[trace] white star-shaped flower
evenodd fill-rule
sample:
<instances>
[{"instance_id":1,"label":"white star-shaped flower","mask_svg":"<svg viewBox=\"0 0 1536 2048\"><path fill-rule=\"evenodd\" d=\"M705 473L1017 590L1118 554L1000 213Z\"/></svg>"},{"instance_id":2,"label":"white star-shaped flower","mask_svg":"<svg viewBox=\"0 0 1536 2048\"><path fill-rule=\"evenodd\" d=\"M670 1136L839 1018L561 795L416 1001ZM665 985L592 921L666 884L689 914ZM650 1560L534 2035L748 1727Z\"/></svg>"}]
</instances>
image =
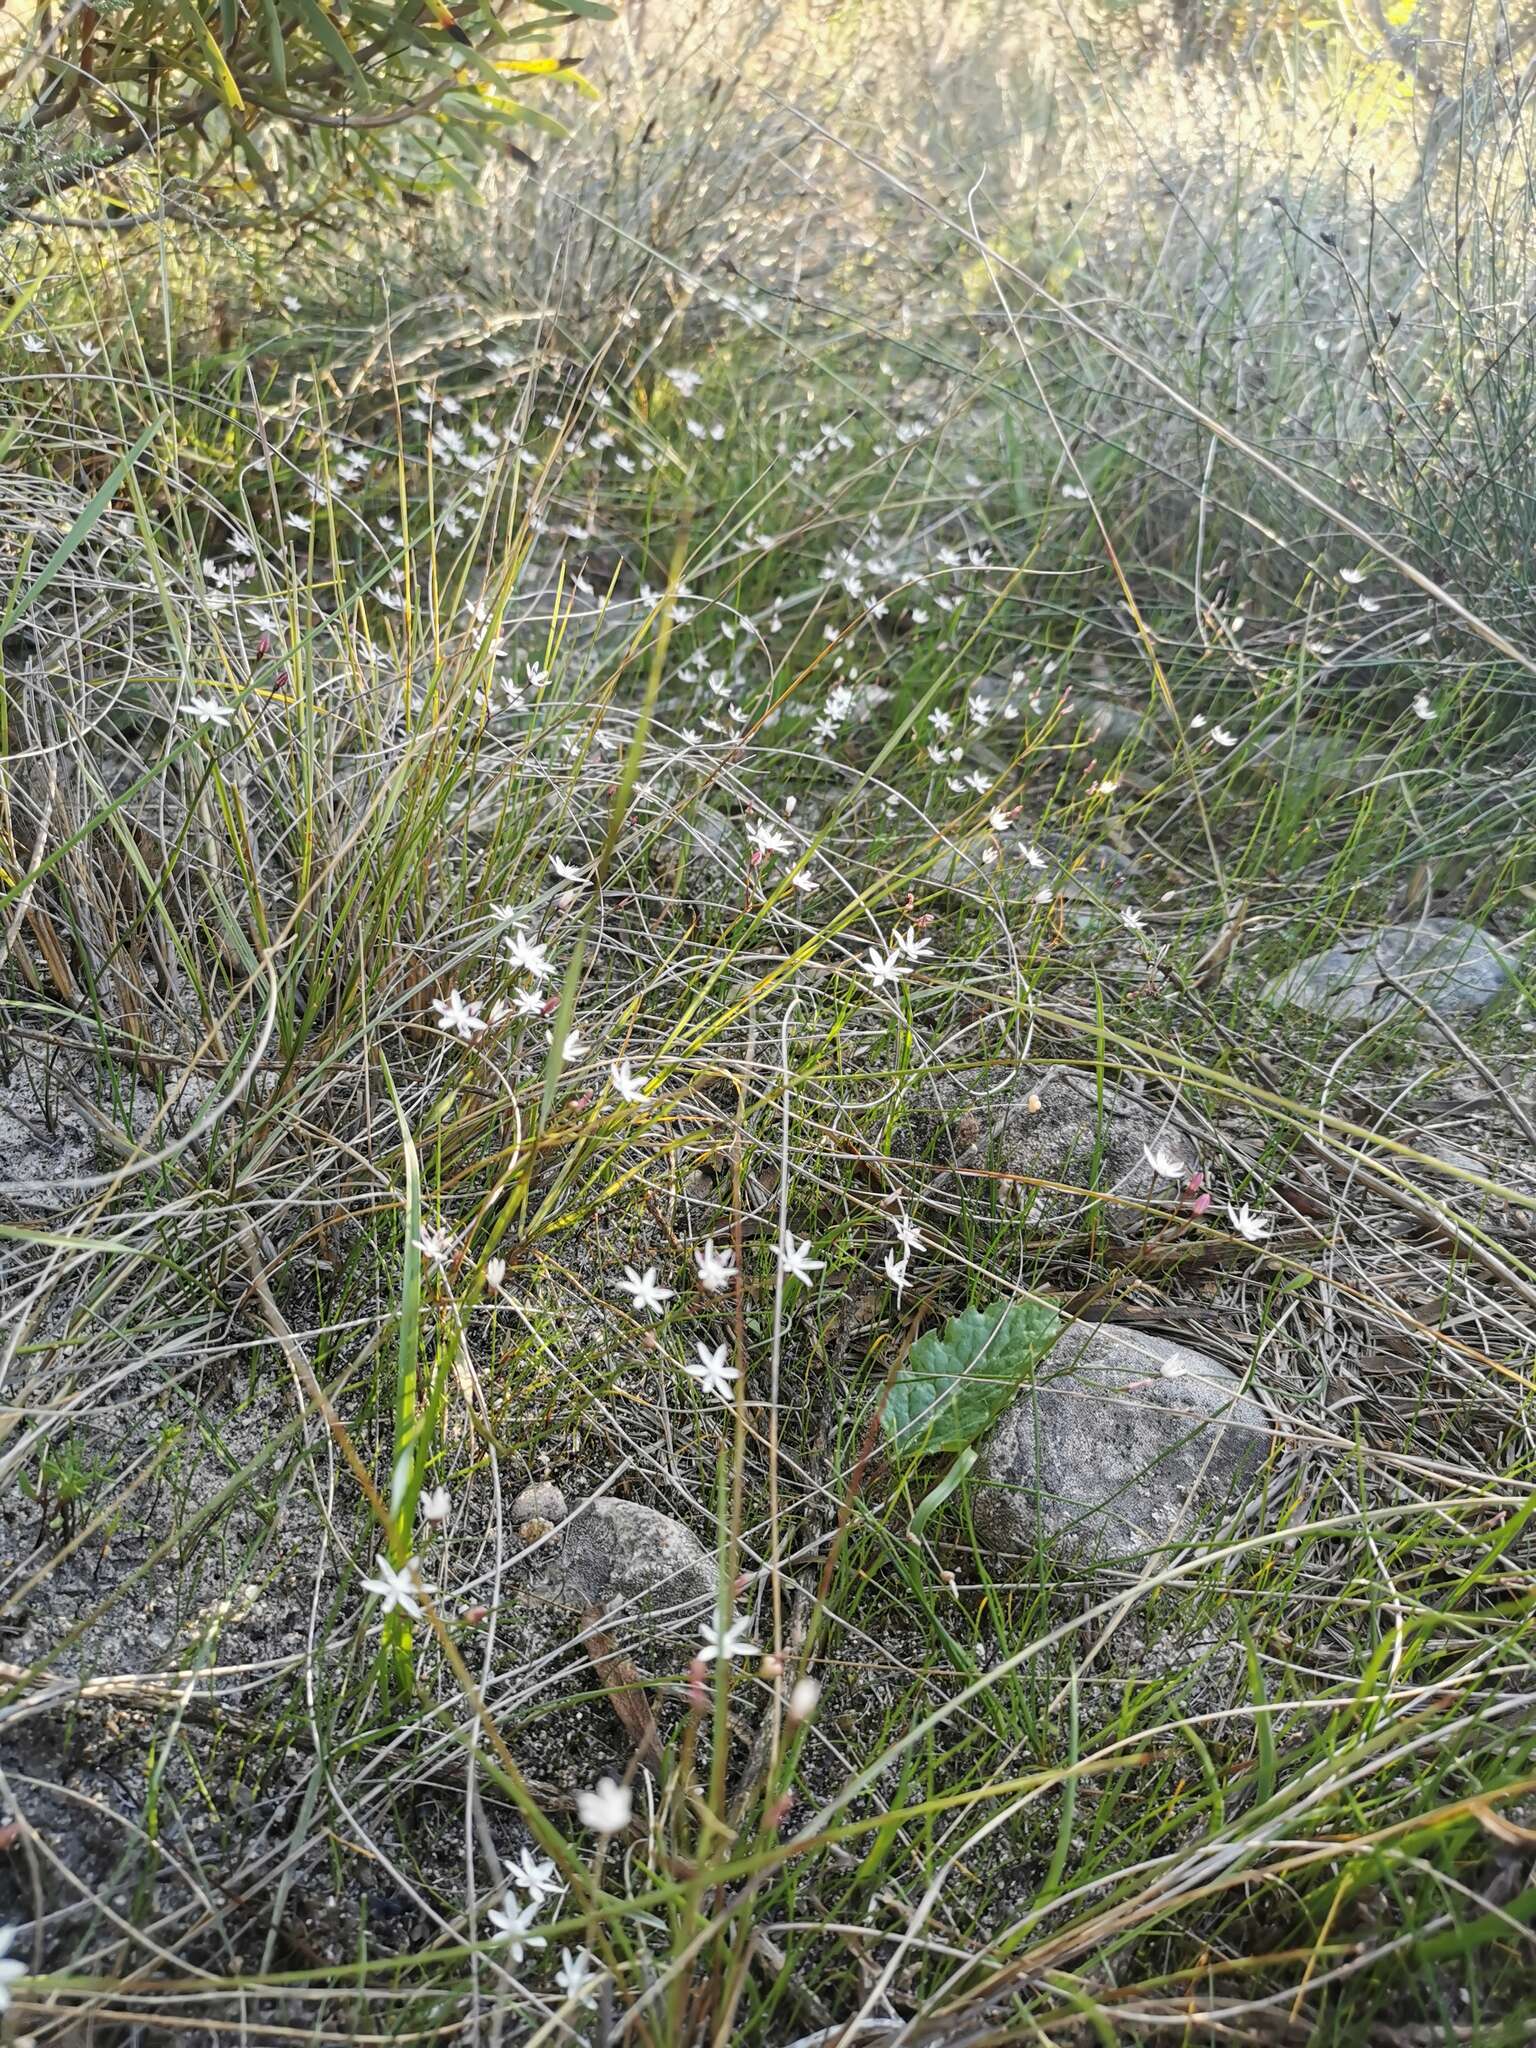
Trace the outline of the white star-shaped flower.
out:
<instances>
[{"instance_id":1,"label":"white star-shaped flower","mask_svg":"<svg viewBox=\"0 0 1536 2048\"><path fill-rule=\"evenodd\" d=\"M862 970L869 978L874 989L878 991L888 985L896 986L910 970L909 963L897 953L882 954L872 945L868 950L867 960Z\"/></svg>"},{"instance_id":2,"label":"white star-shaped flower","mask_svg":"<svg viewBox=\"0 0 1536 2048\"><path fill-rule=\"evenodd\" d=\"M225 727L234 720L235 707L210 694L194 694L181 705L182 714L201 724L214 727Z\"/></svg>"},{"instance_id":3,"label":"white star-shaped flower","mask_svg":"<svg viewBox=\"0 0 1536 2048\"><path fill-rule=\"evenodd\" d=\"M1236 1206L1228 1205L1227 1214L1235 1233L1250 1242L1260 1242L1270 1234L1273 1228L1272 1221L1251 1209L1247 1203Z\"/></svg>"},{"instance_id":4,"label":"white star-shaped flower","mask_svg":"<svg viewBox=\"0 0 1536 2048\"><path fill-rule=\"evenodd\" d=\"M909 961L916 962L931 954L933 946L932 938L927 935L919 935L914 925L908 924L905 930L892 933L891 952L893 958L898 955Z\"/></svg>"},{"instance_id":5,"label":"white star-shaped flower","mask_svg":"<svg viewBox=\"0 0 1536 2048\"><path fill-rule=\"evenodd\" d=\"M700 1287L707 1293L720 1293L727 1290L736 1277L737 1271L734 1254L730 1248L717 1249L712 1237L694 1253Z\"/></svg>"},{"instance_id":6,"label":"white star-shaped flower","mask_svg":"<svg viewBox=\"0 0 1536 2048\"><path fill-rule=\"evenodd\" d=\"M634 1075L630 1062L627 1058L610 1066L610 1077L613 1088L623 1101L629 1104L640 1104L646 1100L646 1090L644 1080Z\"/></svg>"},{"instance_id":7,"label":"white star-shaped flower","mask_svg":"<svg viewBox=\"0 0 1536 2048\"><path fill-rule=\"evenodd\" d=\"M375 1558L375 1575L361 1581L364 1591L378 1595L381 1599L383 1616L398 1611L413 1620L421 1620L423 1612L419 1597L432 1591L430 1584L422 1579L418 1562L413 1556L396 1569L382 1552Z\"/></svg>"},{"instance_id":8,"label":"white star-shaped flower","mask_svg":"<svg viewBox=\"0 0 1536 2048\"><path fill-rule=\"evenodd\" d=\"M562 1948L560 1965L555 1973L555 1982L566 1998L585 2008L592 2008L596 2002L595 1984L601 1976L587 1951Z\"/></svg>"},{"instance_id":9,"label":"white star-shaped flower","mask_svg":"<svg viewBox=\"0 0 1536 2048\"><path fill-rule=\"evenodd\" d=\"M781 1242L774 1250L784 1276L792 1276L811 1285L813 1272L825 1269L826 1262L810 1257L811 1240L807 1239L797 1243L792 1231L786 1229Z\"/></svg>"},{"instance_id":10,"label":"white star-shaped flower","mask_svg":"<svg viewBox=\"0 0 1536 2048\"><path fill-rule=\"evenodd\" d=\"M1142 1149L1147 1163L1154 1173L1164 1178L1181 1181L1188 1177L1189 1168L1175 1155L1164 1146L1152 1147L1144 1145Z\"/></svg>"},{"instance_id":11,"label":"white star-shaped flower","mask_svg":"<svg viewBox=\"0 0 1536 2048\"><path fill-rule=\"evenodd\" d=\"M417 1248L422 1258L430 1264L444 1265L450 1261L456 1250L456 1243L451 1233L429 1224L424 1224L416 1240Z\"/></svg>"},{"instance_id":12,"label":"white star-shaped flower","mask_svg":"<svg viewBox=\"0 0 1536 2048\"><path fill-rule=\"evenodd\" d=\"M487 1916L497 1938L505 1944L508 1958L514 1965L520 1963L528 1950L541 1950L547 1946L546 1938L530 1931L541 1901L536 1898L521 1907L511 1911L500 1907L491 1908Z\"/></svg>"},{"instance_id":13,"label":"white star-shaped flower","mask_svg":"<svg viewBox=\"0 0 1536 2048\"><path fill-rule=\"evenodd\" d=\"M545 946L530 939L523 929L519 929L507 936L504 942L513 970L528 973L536 983L546 978L552 971Z\"/></svg>"},{"instance_id":14,"label":"white star-shaped flower","mask_svg":"<svg viewBox=\"0 0 1536 2048\"><path fill-rule=\"evenodd\" d=\"M632 1305L638 1310L646 1310L659 1317L665 1312L665 1303L674 1296L674 1290L660 1284L655 1266L648 1267L643 1275L626 1265L624 1277L613 1284L631 1297Z\"/></svg>"},{"instance_id":15,"label":"white star-shaped flower","mask_svg":"<svg viewBox=\"0 0 1536 2048\"><path fill-rule=\"evenodd\" d=\"M520 1853L516 1861L507 1867L507 1880L537 1902L549 1897L559 1897L566 1888L553 1861L525 1847Z\"/></svg>"},{"instance_id":16,"label":"white star-shaped flower","mask_svg":"<svg viewBox=\"0 0 1536 2048\"><path fill-rule=\"evenodd\" d=\"M724 1341L712 1350L701 1341L696 1344L697 1363L684 1362L683 1369L706 1393L728 1404L733 1400L733 1384L740 1376L738 1368L727 1364L728 1346Z\"/></svg>"},{"instance_id":17,"label":"white star-shaped flower","mask_svg":"<svg viewBox=\"0 0 1536 2048\"><path fill-rule=\"evenodd\" d=\"M576 1796L577 1816L582 1826L603 1835L617 1834L628 1827L632 1817L633 1803L630 1789L609 1776L599 1779L595 1788L578 1792Z\"/></svg>"},{"instance_id":18,"label":"white star-shaped flower","mask_svg":"<svg viewBox=\"0 0 1536 2048\"><path fill-rule=\"evenodd\" d=\"M766 821L756 821L748 826L746 836L756 855L760 860L779 854L786 854L793 850L794 841L791 836Z\"/></svg>"},{"instance_id":19,"label":"white star-shaped flower","mask_svg":"<svg viewBox=\"0 0 1536 2048\"><path fill-rule=\"evenodd\" d=\"M730 1621L723 1632L712 1622L703 1623L702 1632L703 1644L697 1655L698 1662L706 1664L718 1659L729 1661L741 1656L757 1654L757 1647L750 1639L751 1623L745 1616L738 1616Z\"/></svg>"},{"instance_id":20,"label":"white star-shaped flower","mask_svg":"<svg viewBox=\"0 0 1536 2048\"><path fill-rule=\"evenodd\" d=\"M458 988L453 987L447 999L434 999L432 1006L437 1015L439 1031L456 1033L464 1042L470 1042L488 1027L477 1006L464 1000Z\"/></svg>"}]
</instances>

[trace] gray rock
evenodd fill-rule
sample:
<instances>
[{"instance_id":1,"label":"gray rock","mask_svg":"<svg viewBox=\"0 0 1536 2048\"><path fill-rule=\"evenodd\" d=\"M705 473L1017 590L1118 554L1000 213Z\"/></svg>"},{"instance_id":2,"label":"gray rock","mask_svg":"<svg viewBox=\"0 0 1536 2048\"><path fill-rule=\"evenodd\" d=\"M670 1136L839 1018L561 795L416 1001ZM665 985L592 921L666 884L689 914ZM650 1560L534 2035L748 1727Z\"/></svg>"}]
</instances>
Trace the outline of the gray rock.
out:
<instances>
[{"instance_id":1,"label":"gray rock","mask_svg":"<svg viewBox=\"0 0 1536 2048\"><path fill-rule=\"evenodd\" d=\"M971 1512L978 1532L989 1546L1003 1553L1033 1553L1042 1541L1084 1562L1144 1553L1191 1538L1216 1512L1237 1504L1270 1448L1271 1434L1265 1411L1227 1367L1185 1344L1115 1326L1075 1323L1039 1365L1033 1385L1018 1397L979 1445Z\"/></svg>"},{"instance_id":2,"label":"gray rock","mask_svg":"<svg viewBox=\"0 0 1536 2048\"><path fill-rule=\"evenodd\" d=\"M959 840L946 841L926 879L938 887L957 891L995 888L1006 894L1022 887L1022 880L1007 857L1007 842L1003 837L984 831L972 833Z\"/></svg>"},{"instance_id":3,"label":"gray rock","mask_svg":"<svg viewBox=\"0 0 1536 2048\"><path fill-rule=\"evenodd\" d=\"M681 1522L642 1504L600 1496L569 1510L561 1490L546 1482L526 1488L512 1505L514 1525L527 1553L521 1573L532 1592L551 1604L582 1613L595 1609L610 1617L642 1618L658 1625L691 1625L714 1611L719 1580L715 1560Z\"/></svg>"},{"instance_id":4,"label":"gray rock","mask_svg":"<svg viewBox=\"0 0 1536 2048\"><path fill-rule=\"evenodd\" d=\"M751 848L746 829L761 813L755 810L729 814L695 799L680 808L657 835L657 850L673 865L684 855L690 872L707 874L715 885L723 875L735 890L751 873ZM819 832L829 807L810 797L797 805L792 817L774 820L785 826L794 844L785 864L799 861ZM812 872L820 880L826 873L820 861L812 863Z\"/></svg>"},{"instance_id":5,"label":"gray rock","mask_svg":"<svg viewBox=\"0 0 1536 2048\"><path fill-rule=\"evenodd\" d=\"M1134 900L1132 890L1135 873L1133 861L1111 845L1076 851L1048 837L1043 848L1050 863L1043 877L1025 864L1026 872L1048 881L1061 896L1094 912L1115 917ZM1080 917L1078 924L1090 921Z\"/></svg>"},{"instance_id":6,"label":"gray rock","mask_svg":"<svg viewBox=\"0 0 1536 2048\"><path fill-rule=\"evenodd\" d=\"M1176 1184L1150 1167L1145 1151L1167 1153L1191 1169L1199 1162L1196 1147L1177 1119L1160 1105L1125 1094L1106 1082L1101 1103L1096 1076L1054 1066L1013 1076L1005 1093L995 1094L979 1079L945 1089L945 1097L957 1166L970 1177L981 1171L996 1174L999 1197L1010 1206L1029 1208L1030 1222L1055 1229L1081 1214L1091 1194L1104 1198L1103 1218L1109 1229L1136 1233L1144 1219L1122 1203L1168 1202Z\"/></svg>"},{"instance_id":7,"label":"gray rock","mask_svg":"<svg viewBox=\"0 0 1536 2048\"><path fill-rule=\"evenodd\" d=\"M1147 721L1146 705L1137 708L1107 697L1074 693L1069 695L1061 711L1063 728L1076 733L1080 739L1116 748L1135 737Z\"/></svg>"},{"instance_id":8,"label":"gray rock","mask_svg":"<svg viewBox=\"0 0 1536 2048\"><path fill-rule=\"evenodd\" d=\"M1453 918L1429 917L1412 924L1385 926L1353 937L1301 961L1270 982L1263 993L1266 1004L1298 1007L1337 1022L1374 1023L1418 1007L1382 979L1383 969L1405 985L1434 1013L1449 1018L1478 1015L1509 988L1513 971L1506 950L1472 924Z\"/></svg>"},{"instance_id":9,"label":"gray rock","mask_svg":"<svg viewBox=\"0 0 1536 2048\"><path fill-rule=\"evenodd\" d=\"M1243 756L1243 766L1248 772L1282 778L1311 776L1320 784L1337 788L1366 783L1379 774L1387 758L1379 753L1357 751L1342 737L1301 733L1289 727L1259 735L1251 740Z\"/></svg>"},{"instance_id":10,"label":"gray rock","mask_svg":"<svg viewBox=\"0 0 1536 2048\"><path fill-rule=\"evenodd\" d=\"M1098 744L1116 748L1137 736L1149 722L1146 702L1134 706L1102 691L1070 689L1046 702L1042 692L1024 680L989 673L972 682L968 693L973 703L979 703L991 718L1012 721L1022 716L1027 706L1032 721L1052 720L1058 735L1075 738L1081 744Z\"/></svg>"},{"instance_id":11,"label":"gray rock","mask_svg":"<svg viewBox=\"0 0 1536 2048\"><path fill-rule=\"evenodd\" d=\"M1133 900L1134 865L1129 858L1110 845L1080 848L1046 832L1034 839L1023 825L1002 836L983 829L955 842L947 842L926 878L937 887L958 891L977 892L994 890L1006 900L1029 900L1043 885L1090 913L1080 924L1101 916L1114 917ZM1026 858L1025 849L1032 846L1045 857L1044 867L1036 867Z\"/></svg>"},{"instance_id":12,"label":"gray rock","mask_svg":"<svg viewBox=\"0 0 1536 2048\"><path fill-rule=\"evenodd\" d=\"M1006 677L997 672L979 676L970 686L969 693L972 702L981 706L990 720L1014 721L1020 718L1031 694L1022 676L1017 680L1011 675Z\"/></svg>"}]
</instances>

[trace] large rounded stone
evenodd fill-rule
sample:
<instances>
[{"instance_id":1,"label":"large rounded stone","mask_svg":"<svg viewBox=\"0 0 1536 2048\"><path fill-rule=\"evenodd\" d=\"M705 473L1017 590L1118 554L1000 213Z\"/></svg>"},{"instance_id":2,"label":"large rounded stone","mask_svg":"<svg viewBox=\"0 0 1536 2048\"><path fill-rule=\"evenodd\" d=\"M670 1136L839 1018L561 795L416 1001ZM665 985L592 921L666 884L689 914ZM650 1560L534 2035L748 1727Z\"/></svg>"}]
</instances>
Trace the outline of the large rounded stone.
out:
<instances>
[{"instance_id":1,"label":"large rounded stone","mask_svg":"<svg viewBox=\"0 0 1536 2048\"><path fill-rule=\"evenodd\" d=\"M1091 1196L1101 1198L1101 1222L1115 1235L1135 1235L1146 1221L1140 1204L1166 1204L1178 1185L1150 1163L1148 1152L1192 1172L1199 1159L1195 1145L1173 1114L1154 1101L1133 1096L1074 1068L1054 1066L1018 1072L1001 1091L980 1076L940 1090L954 1166L969 1179L994 1176L998 1198L1010 1207L1027 1208L1032 1225L1061 1229L1079 1217Z\"/></svg>"},{"instance_id":2,"label":"large rounded stone","mask_svg":"<svg viewBox=\"0 0 1536 2048\"><path fill-rule=\"evenodd\" d=\"M554 1605L583 1613L595 1609L612 1618L643 1618L655 1624L689 1628L715 1610L718 1576L715 1560L682 1523L643 1504L600 1496L569 1510L561 1491L547 1482L528 1487L513 1504L513 1521L525 1550L520 1572L532 1592Z\"/></svg>"},{"instance_id":3,"label":"large rounded stone","mask_svg":"<svg viewBox=\"0 0 1536 2048\"><path fill-rule=\"evenodd\" d=\"M1338 1022L1375 1023L1422 1004L1435 1014L1450 1018L1477 1015L1506 991L1512 981L1512 966L1504 948L1472 924L1454 918L1428 917L1412 924L1386 926L1354 936L1301 961L1270 982L1264 992L1265 1003L1298 1007ZM1416 1005L1383 978L1388 973L1418 998Z\"/></svg>"},{"instance_id":4,"label":"large rounded stone","mask_svg":"<svg viewBox=\"0 0 1536 2048\"><path fill-rule=\"evenodd\" d=\"M980 1443L972 1503L975 1526L988 1546L1002 1553L1033 1553L1042 1542L1085 1561L1144 1554L1184 1540L1241 1499L1271 1445L1267 1413L1225 1365L1182 1343L1108 1324L1073 1324L1038 1366L1033 1384L1018 1396Z\"/></svg>"}]
</instances>

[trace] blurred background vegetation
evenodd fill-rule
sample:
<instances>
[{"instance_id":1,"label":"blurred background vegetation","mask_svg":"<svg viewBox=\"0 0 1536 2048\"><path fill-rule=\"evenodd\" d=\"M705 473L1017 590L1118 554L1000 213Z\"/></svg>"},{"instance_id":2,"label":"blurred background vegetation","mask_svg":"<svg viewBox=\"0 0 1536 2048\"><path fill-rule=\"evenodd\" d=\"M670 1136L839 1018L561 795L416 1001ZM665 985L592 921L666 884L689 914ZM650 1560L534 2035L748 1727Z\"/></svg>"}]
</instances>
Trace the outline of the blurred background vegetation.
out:
<instances>
[{"instance_id":1,"label":"blurred background vegetation","mask_svg":"<svg viewBox=\"0 0 1536 2048\"><path fill-rule=\"evenodd\" d=\"M1290 606L1329 536L1282 485L1201 424L1201 411L1506 623L1529 606L1533 529L1528 453L1535 391L1530 89L1536 68L1536 13L1470 4L1084 5L1060 12L983 1L765 5L638 0L610 22L603 7L336 7L305 0L201 8L40 8L6 20L5 264L36 320L132 336L162 375L225 392L324 370L344 408L366 403L389 366L468 376L490 342L532 364L603 362L620 379L669 350L715 348L848 368L867 346L967 377L1017 468L1061 469L1064 434L1118 537L1174 607L1198 612L1215 588ZM1372 664L1402 651L1399 617L1363 653ZM1184 408L1148 388L1145 364L1179 390Z\"/></svg>"}]
</instances>

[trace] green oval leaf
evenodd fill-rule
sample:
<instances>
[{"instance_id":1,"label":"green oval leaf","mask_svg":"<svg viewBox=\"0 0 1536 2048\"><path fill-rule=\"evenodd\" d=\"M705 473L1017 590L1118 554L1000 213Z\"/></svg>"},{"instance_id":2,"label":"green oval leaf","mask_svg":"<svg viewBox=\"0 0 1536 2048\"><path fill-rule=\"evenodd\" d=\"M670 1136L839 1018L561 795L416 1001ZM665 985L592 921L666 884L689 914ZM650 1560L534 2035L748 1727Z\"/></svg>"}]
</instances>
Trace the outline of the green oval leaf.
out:
<instances>
[{"instance_id":1,"label":"green oval leaf","mask_svg":"<svg viewBox=\"0 0 1536 2048\"><path fill-rule=\"evenodd\" d=\"M965 1450L1003 1410L1054 1338L1061 1322L1056 1310L1041 1301L1000 1301L984 1311L974 1307L951 1319L942 1332L931 1331L914 1344L889 1391L881 1418L883 1436L892 1450L913 1457Z\"/></svg>"}]
</instances>

